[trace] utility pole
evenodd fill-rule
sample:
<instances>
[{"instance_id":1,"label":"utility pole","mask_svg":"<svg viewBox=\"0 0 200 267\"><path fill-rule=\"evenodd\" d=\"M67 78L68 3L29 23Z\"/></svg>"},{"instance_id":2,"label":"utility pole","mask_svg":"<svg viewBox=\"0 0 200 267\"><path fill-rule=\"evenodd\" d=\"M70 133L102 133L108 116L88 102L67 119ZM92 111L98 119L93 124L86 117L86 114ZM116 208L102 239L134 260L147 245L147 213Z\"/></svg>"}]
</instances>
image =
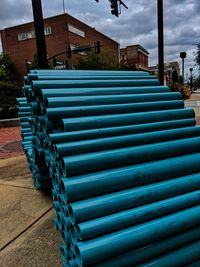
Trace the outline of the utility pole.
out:
<instances>
[{"instance_id":1,"label":"utility pole","mask_svg":"<svg viewBox=\"0 0 200 267\"><path fill-rule=\"evenodd\" d=\"M159 69L159 80L161 85L164 85L164 42L163 25L163 0L157 0L157 8L158 26L158 55L159 61L158 59Z\"/></svg>"},{"instance_id":2,"label":"utility pole","mask_svg":"<svg viewBox=\"0 0 200 267\"><path fill-rule=\"evenodd\" d=\"M32 0L32 5L34 21L35 32L36 40L37 51L38 61L38 65L39 69L48 69L48 65L47 54L45 38L44 29L44 24L43 20L42 7L41 0Z\"/></svg>"}]
</instances>

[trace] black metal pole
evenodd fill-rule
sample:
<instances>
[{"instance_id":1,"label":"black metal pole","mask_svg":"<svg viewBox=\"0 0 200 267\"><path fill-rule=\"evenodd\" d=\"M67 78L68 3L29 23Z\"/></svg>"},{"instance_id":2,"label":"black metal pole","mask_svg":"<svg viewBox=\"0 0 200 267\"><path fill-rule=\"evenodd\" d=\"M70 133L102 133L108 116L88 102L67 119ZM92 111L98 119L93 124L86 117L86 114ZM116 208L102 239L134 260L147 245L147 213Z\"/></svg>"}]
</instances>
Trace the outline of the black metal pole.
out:
<instances>
[{"instance_id":1,"label":"black metal pole","mask_svg":"<svg viewBox=\"0 0 200 267\"><path fill-rule=\"evenodd\" d=\"M159 69L159 80L161 85L165 84L164 83L164 42L163 25L163 0L157 0L157 5L158 23L158 55L159 61L158 59Z\"/></svg>"},{"instance_id":2,"label":"black metal pole","mask_svg":"<svg viewBox=\"0 0 200 267\"><path fill-rule=\"evenodd\" d=\"M40 69L47 69L48 67L47 53L46 46L44 30L44 24L43 20L42 7L41 0L32 0L32 4L34 21L35 32L36 40L37 51L38 61L38 65Z\"/></svg>"},{"instance_id":3,"label":"black metal pole","mask_svg":"<svg viewBox=\"0 0 200 267\"><path fill-rule=\"evenodd\" d=\"M183 83L184 85L184 80L185 78L184 75L185 77L184 72L184 58L182 58L182 75Z\"/></svg>"}]
</instances>

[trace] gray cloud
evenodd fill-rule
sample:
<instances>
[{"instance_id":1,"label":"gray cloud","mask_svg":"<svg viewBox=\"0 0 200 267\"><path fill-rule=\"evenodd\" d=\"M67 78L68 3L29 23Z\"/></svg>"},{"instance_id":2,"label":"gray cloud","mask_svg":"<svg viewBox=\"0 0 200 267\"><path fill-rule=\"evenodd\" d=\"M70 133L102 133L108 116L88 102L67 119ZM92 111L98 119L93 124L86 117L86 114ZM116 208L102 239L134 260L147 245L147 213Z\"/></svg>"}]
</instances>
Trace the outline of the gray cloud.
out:
<instances>
[{"instance_id":1,"label":"gray cloud","mask_svg":"<svg viewBox=\"0 0 200 267\"><path fill-rule=\"evenodd\" d=\"M150 64L157 64L157 1L141 0L123 0L129 7L128 11L122 8L122 13L118 19L110 14L109 2L106 0L99 0L99 5L93 0L74 0L72 1L66 1L66 11L73 16L81 20L112 38L120 43L122 47L133 44L139 43L145 47L150 53ZM191 45L200 42L199 32L200 32L200 0L168 0L164 2L165 47L165 61L172 61L179 60L179 52L186 51L188 55L186 62L186 68L194 66L194 57L195 46ZM3 28L27 22L32 20L32 15L31 0L1 0L0 19L0 27ZM62 13L62 0L51 1L47 0L42 0L44 17L51 16Z\"/></svg>"}]
</instances>

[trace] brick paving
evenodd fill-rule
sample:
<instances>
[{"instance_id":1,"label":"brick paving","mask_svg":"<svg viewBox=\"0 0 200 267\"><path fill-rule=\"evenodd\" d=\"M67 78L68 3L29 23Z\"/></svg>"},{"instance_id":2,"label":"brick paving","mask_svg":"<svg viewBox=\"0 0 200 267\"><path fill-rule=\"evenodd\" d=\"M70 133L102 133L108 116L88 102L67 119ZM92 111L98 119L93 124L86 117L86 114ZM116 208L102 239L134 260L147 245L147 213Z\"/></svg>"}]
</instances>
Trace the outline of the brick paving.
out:
<instances>
[{"instance_id":1,"label":"brick paving","mask_svg":"<svg viewBox=\"0 0 200 267\"><path fill-rule=\"evenodd\" d=\"M0 159L5 159L7 158L14 157L18 156L23 155L23 151L17 151L19 152L4 149L4 146L12 142L19 141L21 140L20 127L3 127L1 128L0 129Z\"/></svg>"},{"instance_id":2,"label":"brick paving","mask_svg":"<svg viewBox=\"0 0 200 267\"><path fill-rule=\"evenodd\" d=\"M190 100L193 101L195 100L198 101L200 100L200 94L192 94L190 98L190 99L187 100L190 101Z\"/></svg>"}]
</instances>

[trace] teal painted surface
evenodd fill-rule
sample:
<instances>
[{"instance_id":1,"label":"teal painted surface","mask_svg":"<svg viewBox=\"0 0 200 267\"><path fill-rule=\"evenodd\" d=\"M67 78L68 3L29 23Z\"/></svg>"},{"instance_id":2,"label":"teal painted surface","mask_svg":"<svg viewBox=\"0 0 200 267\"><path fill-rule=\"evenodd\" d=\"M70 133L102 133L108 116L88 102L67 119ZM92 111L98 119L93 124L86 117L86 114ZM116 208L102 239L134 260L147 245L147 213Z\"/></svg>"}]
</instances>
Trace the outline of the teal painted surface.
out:
<instances>
[{"instance_id":1,"label":"teal painted surface","mask_svg":"<svg viewBox=\"0 0 200 267\"><path fill-rule=\"evenodd\" d=\"M50 70L31 70L24 79L23 91L26 98L17 99L22 130L23 144L35 187L40 190L52 188L52 194L55 217L54 224L55 228L60 231L62 242L60 249L63 266L110 266L167 266L173 262L176 266L198 262L198 250L195 245L200 235L199 227L200 181L200 127L195 127L195 117L193 109L185 109L181 94L172 92L167 86L160 86L158 80L147 72ZM182 251L184 257L180 257Z\"/></svg>"},{"instance_id":2,"label":"teal painted surface","mask_svg":"<svg viewBox=\"0 0 200 267\"><path fill-rule=\"evenodd\" d=\"M193 229L190 229L183 232L185 233L180 233L168 238L149 245L141 249L137 250L127 253L124 254L100 263L93 266L98 267L108 267L112 266L121 267L130 267L133 263L134 261L134 264L138 264L160 255L160 254L165 253L178 247L180 247L190 242L198 240L200 237L200 227L198 226Z\"/></svg>"},{"instance_id":3,"label":"teal painted surface","mask_svg":"<svg viewBox=\"0 0 200 267\"><path fill-rule=\"evenodd\" d=\"M133 94L137 94L164 93L171 92L170 88L166 86L147 86L145 87L141 86L139 87L114 87L116 88L108 87L97 87L90 89L92 88L76 88L76 91L72 88L52 89L42 89L38 92L40 101L44 102L47 97L63 97L82 96L86 96L107 95L115 95L128 94L132 95Z\"/></svg>"},{"instance_id":4,"label":"teal painted surface","mask_svg":"<svg viewBox=\"0 0 200 267\"><path fill-rule=\"evenodd\" d=\"M193 137L189 138L158 143L159 144L150 144L138 146L136 147L122 148L99 152L95 152L81 155L66 157L62 157L62 168L63 176L68 177L75 175L94 172L119 167L136 164L149 161L152 161L164 158L174 157L183 154L199 152L200 148L199 144L200 142L200 137Z\"/></svg>"},{"instance_id":5,"label":"teal painted surface","mask_svg":"<svg viewBox=\"0 0 200 267\"><path fill-rule=\"evenodd\" d=\"M197 121L193 118L189 119L186 119L170 121L157 122L153 123L140 124L136 125L122 126L114 127L102 128L87 130L78 131L66 132L60 132L52 134L49 134L48 138L51 145L56 144L75 141L88 140L92 139L108 137L125 135L130 134L136 134L146 132L152 132L162 130L172 129L184 127L195 126L196 122Z\"/></svg>"},{"instance_id":6,"label":"teal painted surface","mask_svg":"<svg viewBox=\"0 0 200 267\"><path fill-rule=\"evenodd\" d=\"M175 110L164 110L158 111L140 112L136 113L138 114L133 113L121 114L112 115L96 116L92 116L81 118L77 118L61 119L60 131L72 131L81 130L96 129L109 127L113 127L131 125L142 124L146 123L166 121L171 120L184 119L193 118L195 117L193 109L177 109Z\"/></svg>"},{"instance_id":7,"label":"teal painted surface","mask_svg":"<svg viewBox=\"0 0 200 267\"><path fill-rule=\"evenodd\" d=\"M200 136L200 127L184 127L184 128L168 130L151 132L150 133L132 134L113 137L102 138L84 141L78 141L65 143L55 144L54 147L54 154L59 158L79 154L94 152L119 148L134 146L142 145L146 144L163 142L164 141L168 141L176 139L181 139L185 138L190 137Z\"/></svg>"},{"instance_id":8,"label":"teal painted surface","mask_svg":"<svg viewBox=\"0 0 200 267\"><path fill-rule=\"evenodd\" d=\"M84 200L77 202L69 204L69 210L70 218L73 223L79 223L88 220L94 219L99 217L129 209L131 208L138 207L154 202L172 197L178 195L183 194L191 191L200 189L200 173L195 174L179 178L175 178L171 180L164 181L157 183L129 189L122 191L109 194ZM194 199L199 198L199 192L197 192L197 196ZM197 205L199 200L197 200Z\"/></svg>"},{"instance_id":9,"label":"teal painted surface","mask_svg":"<svg viewBox=\"0 0 200 267\"><path fill-rule=\"evenodd\" d=\"M184 265L191 263L191 262L196 260L199 259L200 253L200 242L198 239L198 241L191 243L193 244L185 245L185 246L167 254L162 256L158 258L142 264L139 264L138 267L155 267L159 266L166 267L173 267L171 266L177 267L181 267Z\"/></svg>"},{"instance_id":10,"label":"teal painted surface","mask_svg":"<svg viewBox=\"0 0 200 267\"><path fill-rule=\"evenodd\" d=\"M127 206L128 210L126 210L108 215L103 217L98 218L78 224L77 227L77 231L79 235L79 240L85 240L109 233L118 230L150 220L190 207L195 205L200 204L200 190L193 191L185 194L178 195L178 189L177 194L178 196L166 198L166 194L165 190L163 196L164 200L153 202L154 200L153 198L152 201L153 203L145 205L140 206L136 208L129 209L128 204ZM188 192L191 188L189 184ZM198 186L194 188L198 190ZM166 186L166 182L163 186ZM163 192L161 190L159 193ZM151 187L148 188L151 190Z\"/></svg>"},{"instance_id":11,"label":"teal painted surface","mask_svg":"<svg viewBox=\"0 0 200 267\"><path fill-rule=\"evenodd\" d=\"M62 179L61 184L61 188L63 195L64 193L69 204L70 203L82 199L84 199L116 191L118 191L147 184L159 182L168 179L181 176L195 172L200 172L200 153L193 153L195 154L184 155L172 158L165 159L152 162L144 163L136 165L102 171L102 172L83 175L71 178L66 178Z\"/></svg>"},{"instance_id":12,"label":"teal painted surface","mask_svg":"<svg viewBox=\"0 0 200 267\"><path fill-rule=\"evenodd\" d=\"M52 120L53 121L64 118L82 117L89 116L94 117L92 116L101 115L108 115L113 114L113 115L117 114L137 112L161 110L176 109L182 109L184 106L184 102L181 100L173 100L171 101L161 101L142 103L117 104L117 105L113 104L107 105L82 106L74 107L64 107L50 108L46 108L46 113L48 120Z\"/></svg>"}]
</instances>

